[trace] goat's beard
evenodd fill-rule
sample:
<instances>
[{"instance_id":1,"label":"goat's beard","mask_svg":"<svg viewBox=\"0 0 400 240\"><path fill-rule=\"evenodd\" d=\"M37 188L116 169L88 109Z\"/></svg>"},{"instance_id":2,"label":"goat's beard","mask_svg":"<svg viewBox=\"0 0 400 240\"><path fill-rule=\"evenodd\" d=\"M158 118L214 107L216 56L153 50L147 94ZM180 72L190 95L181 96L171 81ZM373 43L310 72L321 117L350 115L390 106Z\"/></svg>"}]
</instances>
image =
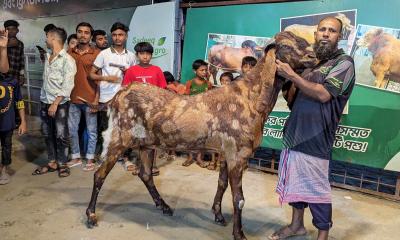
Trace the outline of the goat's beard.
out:
<instances>
[{"instance_id":1,"label":"goat's beard","mask_svg":"<svg viewBox=\"0 0 400 240\"><path fill-rule=\"evenodd\" d=\"M321 44L321 41L319 41L314 44L313 49L315 53L317 58L320 60L328 60L336 51L338 46L338 42L333 42L335 43L329 42L325 44Z\"/></svg>"}]
</instances>

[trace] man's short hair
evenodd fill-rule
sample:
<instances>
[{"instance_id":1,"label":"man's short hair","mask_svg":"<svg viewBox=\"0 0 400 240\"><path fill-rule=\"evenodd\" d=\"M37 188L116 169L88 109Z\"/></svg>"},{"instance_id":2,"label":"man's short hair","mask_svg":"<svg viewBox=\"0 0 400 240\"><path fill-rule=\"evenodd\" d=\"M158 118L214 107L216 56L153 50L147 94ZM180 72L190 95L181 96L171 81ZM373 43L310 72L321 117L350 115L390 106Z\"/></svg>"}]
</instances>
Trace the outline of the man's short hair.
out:
<instances>
[{"instance_id":1,"label":"man's short hair","mask_svg":"<svg viewBox=\"0 0 400 240\"><path fill-rule=\"evenodd\" d=\"M17 21L13 20L8 20L4 22L4 28L11 27L9 26L13 26L17 28L19 27L19 23Z\"/></svg>"},{"instance_id":2,"label":"man's short hair","mask_svg":"<svg viewBox=\"0 0 400 240\"><path fill-rule=\"evenodd\" d=\"M333 16L330 16L326 17L320 20L318 24L318 26L319 26L321 22L328 19L332 19L338 21L340 25L339 32L340 33L342 33L343 28L343 24L342 20L341 20L338 18Z\"/></svg>"},{"instance_id":3,"label":"man's short hair","mask_svg":"<svg viewBox=\"0 0 400 240\"><path fill-rule=\"evenodd\" d=\"M96 41L96 37L99 36L105 36L107 35L105 31L103 30L94 30L93 32L92 41L94 42Z\"/></svg>"},{"instance_id":4,"label":"man's short hair","mask_svg":"<svg viewBox=\"0 0 400 240\"><path fill-rule=\"evenodd\" d=\"M56 28L56 26L54 24L50 23L51 24L47 24L44 28L45 29L43 29L46 34L52 29Z\"/></svg>"},{"instance_id":5,"label":"man's short hair","mask_svg":"<svg viewBox=\"0 0 400 240\"><path fill-rule=\"evenodd\" d=\"M93 33L94 29L93 29L92 25L86 22L83 22L79 23L76 27L76 32L77 32L79 27L88 27L90 30L90 34L93 35Z\"/></svg>"},{"instance_id":6,"label":"man's short hair","mask_svg":"<svg viewBox=\"0 0 400 240\"><path fill-rule=\"evenodd\" d=\"M72 39L77 39L77 34L72 34L68 36L67 40L67 44L69 44Z\"/></svg>"},{"instance_id":7,"label":"man's short hair","mask_svg":"<svg viewBox=\"0 0 400 240\"><path fill-rule=\"evenodd\" d=\"M140 42L136 44L134 48L135 52L138 53L143 52L147 52L153 54L154 50L152 45L150 43L146 42Z\"/></svg>"},{"instance_id":8,"label":"man's short hair","mask_svg":"<svg viewBox=\"0 0 400 240\"><path fill-rule=\"evenodd\" d=\"M115 30L119 30L118 29L123 31L127 33L129 31L129 27L124 24L120 22L117 22L113 24L111 28L110 32L114 32Z\"/></svg>"},{"instance_id":9,"label":"man's short hair","mask_svg":"<svg viewBox=\"0 0 400 240\"><path fill-rule=\"evenodd\" d=\"M208 63L201 59L198 59L194 61L192 65L193 70L195 70L195 71L201 67L202 66L208 66Z\"/></svg>"},{"instance_id":10,"label":"man's short hair","mask_svg":"<svg viewBox=\"0 0 400 240\"><path fill-rule=\"evenodd\" d=\"M62 43L63 44L64 44L67 38L67 33L64 28L54 27L56 28L50 29L48 33L53 33L57 35L60 39Z\"/></svg>"},{"instance_id":11,"label":"man's short hair","mask_svg":"<svg viewBox=\"0 0 400 240\"><path fill-rule=\"evenodd\" d=\"M257 64L257 59L251 56L247 56L243 58L242 61L242 65L241 65L242 67L246 65L249 65L253 67Z\"/></svg>"}]
</instances>

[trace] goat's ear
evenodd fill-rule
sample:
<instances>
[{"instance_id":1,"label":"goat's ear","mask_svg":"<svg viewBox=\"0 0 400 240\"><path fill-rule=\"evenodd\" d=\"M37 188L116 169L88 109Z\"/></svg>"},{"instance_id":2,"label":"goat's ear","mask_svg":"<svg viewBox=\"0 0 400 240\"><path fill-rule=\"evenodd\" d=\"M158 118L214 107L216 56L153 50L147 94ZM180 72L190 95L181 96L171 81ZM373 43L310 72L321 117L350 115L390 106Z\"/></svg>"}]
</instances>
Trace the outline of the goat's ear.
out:
<instances>
[{"instance_id":1,"label":"goat's ear","mask_svg":"<svg viewBox=\"0 0 400 240\"><path fill-rule=\"evenodd\" d=\"M272 48L276 48L276 46L275 39L274 41L267 45L264 49L264 54L266 55L270 49L271 50Z\"/></svg>"},{"instance_id":2,"label":"goat's ear","mask_svg":"<svg viewBox=\"0 0 400 240\"><path fill-rule=\"evenodd\" d=\"M275 79L275 74L277 69L276 62L276 50L275 48L271 48L267 53L266 55L265 64L266 67L264 67L263 74L264 79L268 79L268 81L272 81L273 82L274 77Z\"/></svg>"}]
</instances>

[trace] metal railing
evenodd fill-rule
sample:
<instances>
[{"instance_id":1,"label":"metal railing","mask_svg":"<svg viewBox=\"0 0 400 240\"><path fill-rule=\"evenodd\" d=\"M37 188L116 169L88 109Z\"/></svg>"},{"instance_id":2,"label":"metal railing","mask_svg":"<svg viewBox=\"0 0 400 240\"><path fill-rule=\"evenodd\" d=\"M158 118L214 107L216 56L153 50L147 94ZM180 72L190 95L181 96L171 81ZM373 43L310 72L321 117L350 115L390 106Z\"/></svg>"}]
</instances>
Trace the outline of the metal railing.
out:
<instances>
[{"instance_id":1,"label":"metal railing","mask_svg":"<svg viewBox=\"0 0 400 240\"><path fill-rule=\"evenodd\" d=\"M30 115L36 115L39 113L33 111L33 107L32 105L34 104L38 106L40 105L40 99L38 98L34 98L32 94L32 90L37 89L35 90L40 91L41 87L43 70L43 64L40 59L39 54L31 53L25 53L25 75L26 79L25 83L22 88L26 90L26 95L23 95L25 103L26 103L27 107L27 113ZM38 84L34 85L32 84L34 79L36 79L40 85ZM36 76L36 78L33 78L33 76Z\"/></svg>"}]
</instances>

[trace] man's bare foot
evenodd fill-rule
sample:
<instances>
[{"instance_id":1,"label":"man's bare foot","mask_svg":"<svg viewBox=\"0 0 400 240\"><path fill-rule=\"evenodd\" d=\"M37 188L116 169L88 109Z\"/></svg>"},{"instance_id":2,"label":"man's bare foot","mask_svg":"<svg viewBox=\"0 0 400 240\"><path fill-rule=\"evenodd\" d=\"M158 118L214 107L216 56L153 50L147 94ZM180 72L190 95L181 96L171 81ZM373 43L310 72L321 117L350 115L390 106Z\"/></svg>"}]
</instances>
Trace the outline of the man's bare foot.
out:
<instances>
[{"instance_id":1,"label":"man's bare foot","mask_svg":"<svg viewBox=\"0 0 400 240\"><path fill-rule=\"evenodd\" d=\"M275 240L286 239L290 237L298 236L302 236L307 234L307 233L306 229L302 226L301 226L296 229L294 228L290 225L283 227L268 237L271 240Z\"/></svg>"}]
</instances>

